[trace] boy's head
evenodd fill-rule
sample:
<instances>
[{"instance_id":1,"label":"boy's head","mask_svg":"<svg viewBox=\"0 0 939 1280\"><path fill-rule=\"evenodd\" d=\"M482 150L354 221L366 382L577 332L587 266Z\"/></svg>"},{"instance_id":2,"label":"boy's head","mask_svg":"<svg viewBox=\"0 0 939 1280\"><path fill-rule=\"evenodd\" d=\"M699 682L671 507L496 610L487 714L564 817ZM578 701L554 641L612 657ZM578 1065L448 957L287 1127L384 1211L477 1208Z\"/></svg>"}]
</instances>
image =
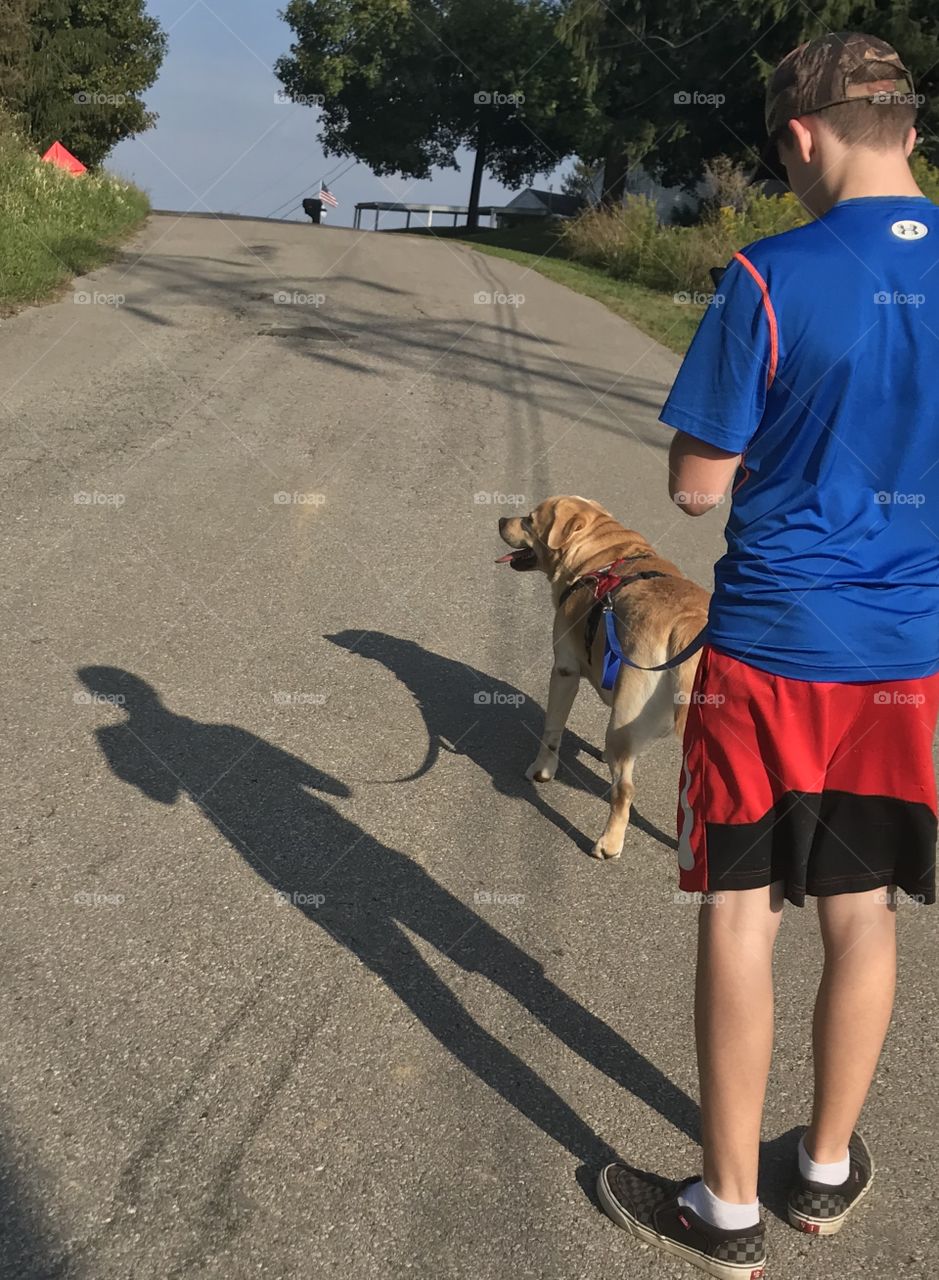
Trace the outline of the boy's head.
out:
<instances>
[{"instance_id":1,"label":"boy's head","mask_svg":"<svg viewBox=\"0 0 939 1280\"><path fill-rule=\"evenodd\" d=\"M814 215L826 211L839 189L854 178L854 185L876 187L882 179L889 183L895 172L907 171L905 162L915 142L917 100L912 78L893 48L875 37L852 33L836 33L817 38L791 52L777 67L767 87L766 122L771 144L775 146L793 192Z\"/></svg>"}]
</instances>

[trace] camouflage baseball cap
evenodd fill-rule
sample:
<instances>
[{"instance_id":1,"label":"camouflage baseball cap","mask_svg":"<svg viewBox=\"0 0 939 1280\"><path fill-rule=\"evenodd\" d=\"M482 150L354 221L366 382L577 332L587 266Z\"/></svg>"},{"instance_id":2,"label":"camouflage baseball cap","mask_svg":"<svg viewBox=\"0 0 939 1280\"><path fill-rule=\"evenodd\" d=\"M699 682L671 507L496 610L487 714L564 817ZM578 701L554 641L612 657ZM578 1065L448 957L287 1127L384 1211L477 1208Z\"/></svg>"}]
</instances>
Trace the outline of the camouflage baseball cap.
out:
<instances>
[{"instance_id":1,"label":"camouflage baseball cap","mask_svg":"<svg viewBox=\"0 0 939 1280\"><path fill-rule=\"evenodd\" d=\"M835 105L861 99L879 102L915 103L915 92L912 77L895 50L886 42L864 34L843 32L830 34L814 39L793 50L780 63L768 82L765 113L767 131L772 140L794 118L814 113ZM870 63L880 64L876 73L872 71L869 80L862 77L861 70ZM896 75L884 79L883 65L895 69Z\"/></svg>"}]
</instances>

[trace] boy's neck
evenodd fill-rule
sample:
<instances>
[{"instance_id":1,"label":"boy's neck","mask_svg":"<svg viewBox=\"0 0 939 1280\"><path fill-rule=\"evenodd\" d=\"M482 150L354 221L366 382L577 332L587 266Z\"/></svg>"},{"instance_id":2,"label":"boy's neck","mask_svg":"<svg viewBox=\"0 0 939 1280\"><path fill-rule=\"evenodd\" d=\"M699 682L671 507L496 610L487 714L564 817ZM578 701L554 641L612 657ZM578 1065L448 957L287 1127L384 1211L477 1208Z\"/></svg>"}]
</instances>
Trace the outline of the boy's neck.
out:
<instances>
[{"instance_id":1,"label":"boy's neck","mask_svg":"<svg viewBox=\"0 0 939 1280\"><path fill-rule=\"evenodd\" d=\"M872 152L861 160L852 164L840 173L836 171L830 174L830 180L825 183L827 200L830 207L845 200L872 197L922 197L923 193L918 186L905 157L886 163L883 153Z\"/></svg>"}]
</instances>

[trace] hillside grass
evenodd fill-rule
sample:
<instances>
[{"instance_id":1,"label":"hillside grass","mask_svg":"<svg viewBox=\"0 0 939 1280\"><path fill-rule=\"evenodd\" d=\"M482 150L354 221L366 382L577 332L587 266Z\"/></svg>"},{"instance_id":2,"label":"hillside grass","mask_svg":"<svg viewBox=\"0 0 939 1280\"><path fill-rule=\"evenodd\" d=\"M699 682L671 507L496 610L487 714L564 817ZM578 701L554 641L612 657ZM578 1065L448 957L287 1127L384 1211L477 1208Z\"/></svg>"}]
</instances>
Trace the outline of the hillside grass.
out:
<instances>
[{"instance_id":1,"label":"hillside grass","mask_svg":"<svg viewBox=\"0 0 939 1280\"><path fill-rule=\"evenodd\" d=\"M7 313L24 304L39 302L55 295L68 280L106 262L113 254L117 245L141 224L149 212L149 202L142 190L104 173L88 173L75 177L42 160L16 133L5 117L0 117L0 311Z\"/></svg>"}]
</instances>

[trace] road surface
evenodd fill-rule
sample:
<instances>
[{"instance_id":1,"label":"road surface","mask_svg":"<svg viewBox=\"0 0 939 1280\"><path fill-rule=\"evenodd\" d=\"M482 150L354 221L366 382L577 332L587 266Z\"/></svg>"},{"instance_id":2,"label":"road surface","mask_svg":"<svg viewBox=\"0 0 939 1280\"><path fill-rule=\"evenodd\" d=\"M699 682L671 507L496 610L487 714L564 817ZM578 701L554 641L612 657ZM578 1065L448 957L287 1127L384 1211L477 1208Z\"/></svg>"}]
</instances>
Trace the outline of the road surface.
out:
<instances>
[{"instance_id":1,"label":"road surface","mask_svg":"<svg viewBox=\"0 0 939 1280\"><path fill-rule=\"evenodd\" d=\"M544 580L497 567L496 519L561 491L596 497L705 585L720 547L719 515L690 522L665 499L666 432L655 419L677 359L599 306L515 265L445 242L261 222L155 217L118 261L0 328L3 434L4 776L12 831L3 863L2 1276L100 1280L271 1277L681 1277L690 1273L629 1241L595 1207L594 1170L612 1151L671 1176L695 1171L697 1122L690 1016L695 907L677 896L672 833L678 746L666 742L641 763L635 821L621 862L600 865L585 854L603 826L602 706L582 690L560 780L539 791L526 782L550 667L550 615ZM779 952L778 1044L766 1117L765 1196L775 1277L933 1275L935 1242L936 912L901 911L903 998L863 1126L880 1165L877 1194L837 1243L800 1238L778 1217L795 1126L805 1121L810 1088L808 1016L820 959L812 910L788 910Z\"/></svg>"}]
</instances>

